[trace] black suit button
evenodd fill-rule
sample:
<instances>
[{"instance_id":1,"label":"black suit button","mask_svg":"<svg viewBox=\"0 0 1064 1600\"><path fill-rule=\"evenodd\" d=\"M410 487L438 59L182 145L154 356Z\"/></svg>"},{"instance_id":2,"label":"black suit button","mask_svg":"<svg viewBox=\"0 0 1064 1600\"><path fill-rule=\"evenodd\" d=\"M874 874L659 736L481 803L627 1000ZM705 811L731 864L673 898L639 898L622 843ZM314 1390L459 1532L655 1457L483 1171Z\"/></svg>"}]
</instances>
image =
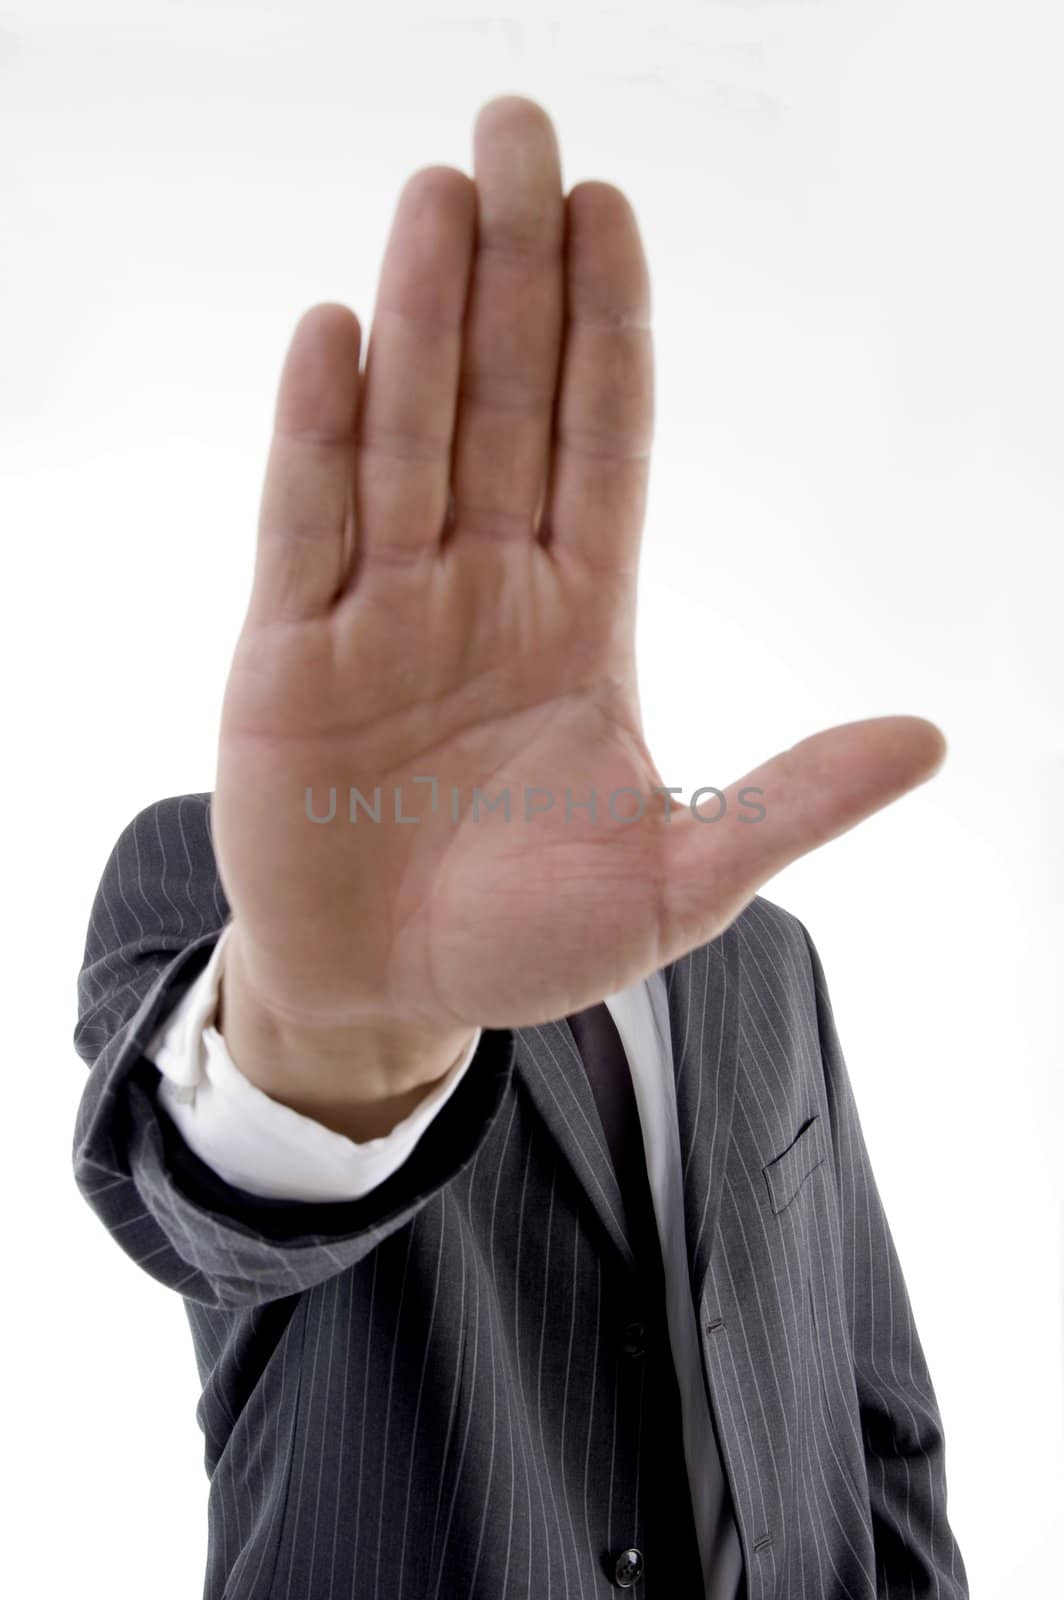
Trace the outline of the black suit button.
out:
<instances>
[{"instance_id":1,"label":"black suit button","mask_svg":"<svg viewBox=\"0 0 1064 1600\"><path fill-rule=\"evenodd\" d=\"M627 1589L637 1583L643 1574L644 1564L642 1553L635 1547L623 1551L617 1558L614 1571L616 1586Z\"/></svg>"},{"instance_id":2,"label":"black suit button","mask_svg":"<svg viewBox=\"0 0 1064 1600\"><path fill-rule=\"evenodd\" d=\"M631 1357L638 1357L645 1354L645 1328L642 1322L632 1321L625 1326L623 1336L623 1350L625 1355Z\"/></svg>"}]
</instances>

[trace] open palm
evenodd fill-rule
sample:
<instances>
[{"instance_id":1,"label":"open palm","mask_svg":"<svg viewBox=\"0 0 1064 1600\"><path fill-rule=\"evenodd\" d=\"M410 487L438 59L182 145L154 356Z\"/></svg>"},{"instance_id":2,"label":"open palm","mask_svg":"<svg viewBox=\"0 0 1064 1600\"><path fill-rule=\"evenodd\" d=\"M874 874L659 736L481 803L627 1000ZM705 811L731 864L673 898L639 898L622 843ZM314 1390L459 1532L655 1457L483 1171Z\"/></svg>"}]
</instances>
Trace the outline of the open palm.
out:
<instances>
[{"instance_id":1,"label":"open palm","mask_svg":"<svg viewBox=\"0 0 1064 1600\"><path fill-rule=\"evenodd\" d=\"M554 128L540 107L516 96L490 101L475 123L474 179L446 166L420 170L403 189L383 266L365 370L360 374L361 326L344 306L317 306L297 326L282 375L263 500L253 590L225 694L212 818L219 868L255 987L289 1018L350 1025L400 1019L435 1026L521 1026L569 1013L625 986L722 931L774 872L921 782L941 761L942 736L918 717L880 718L824 732L777 756L727 791L733 811L711 827L668 798L642 735L634 661L635 590L654 412L648 272L633 211L621 192L605 182L582 183L563 196ZM745 783L762 789L763 819L741 822L734 796Z\"/></svg>"}]
</instances>

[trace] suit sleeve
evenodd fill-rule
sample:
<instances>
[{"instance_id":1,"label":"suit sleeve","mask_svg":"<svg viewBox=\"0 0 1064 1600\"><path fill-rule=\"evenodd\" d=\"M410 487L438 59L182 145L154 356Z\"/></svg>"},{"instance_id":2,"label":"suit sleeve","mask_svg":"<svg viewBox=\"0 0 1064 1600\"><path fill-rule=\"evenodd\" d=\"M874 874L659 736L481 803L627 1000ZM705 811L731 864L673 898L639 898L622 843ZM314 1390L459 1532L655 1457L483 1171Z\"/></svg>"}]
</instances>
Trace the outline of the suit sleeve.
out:
<instances>
[{"instance_id":1,"label":"suit sleeve","mask_svg":"<svg viewBox=\"0 0 1064 1600\"><path fill-rule=\"evenodd\" d=\"M107 860L91 911L77 987L78 1013L73 1046L91 1070L79 1104L72 1144L76 1186L118 1244L146 1273L194 1302L228 1308L259 1305L305 1290L356 1264L472 1162L497 1113L513 1077L513 1035L485 1029L469 1069L401 1167L362 1198L308 1203L253 1194L225 1181L187 1146L159 1099L160 1072L147 1053L160 1025L206 966L230 915L211 845L209 793L161 799L139 812L123 830Z\"/></svg>"},{"instance_id":2,"label":"suit sleeve","mask_svg":"<svg viewBox=\"0 0 1064 1600\"><path fill-rule=\"evenodd\" d=\"M890 1600L970 1600L966 1570L947 1516L947 1486L942 1419L915 1322L899 1258L877 1187L834 1020L822 963L804 927L812 965L821 1051L830 1121L833 1171L842 1222L845 1285L875 1537L877 1598Z\"/></svg>"}]
</instances>

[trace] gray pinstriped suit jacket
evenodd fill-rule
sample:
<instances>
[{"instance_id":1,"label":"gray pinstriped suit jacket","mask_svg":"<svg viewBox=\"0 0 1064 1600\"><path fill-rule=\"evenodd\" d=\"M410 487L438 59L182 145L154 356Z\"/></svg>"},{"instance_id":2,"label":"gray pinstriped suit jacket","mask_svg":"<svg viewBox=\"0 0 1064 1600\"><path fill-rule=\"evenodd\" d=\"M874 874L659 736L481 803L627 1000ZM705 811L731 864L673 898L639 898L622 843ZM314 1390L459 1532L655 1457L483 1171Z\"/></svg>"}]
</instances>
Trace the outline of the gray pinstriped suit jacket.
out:
<instances>
[{"instance_id":1,"label":"gray pinstriped suit jacket","mask_svg":"<svg viewBox=\"0 0 1064 1600\"><path fill-rule=\"evenodd\" d=\"M648 1538L641 1494L641 1369L621 1352L621 1331L634 1315L661 1326L642 1303L618 1188L589 1085L564 1024L485 1034L472 1068L398 1173L360 1201L314 1205L256 1199L226 1185L192 1155L154 1098L158 1072L142 1053L158 1022L201 969L229 913L211 849L209 793L149 804L123 830L102 872L79 976L75 1048L91 1068L73 1139L76 1184L118 1243L145 1271L183 1296L203 1387L198 1411L210 1481L207 1600L588 1600L617 1594L609 1558L632 1544L646 1556L634 1600L693 1600L669 1582L668 1552ZM666 969L683 1166L686 1242L708 1394L740 1533L749 1600L968 1600L966 1571L948 1520L942 1420L872 1171L816 952L797 919L759 896L724 934Z\"/></svg>"}]
</instances>

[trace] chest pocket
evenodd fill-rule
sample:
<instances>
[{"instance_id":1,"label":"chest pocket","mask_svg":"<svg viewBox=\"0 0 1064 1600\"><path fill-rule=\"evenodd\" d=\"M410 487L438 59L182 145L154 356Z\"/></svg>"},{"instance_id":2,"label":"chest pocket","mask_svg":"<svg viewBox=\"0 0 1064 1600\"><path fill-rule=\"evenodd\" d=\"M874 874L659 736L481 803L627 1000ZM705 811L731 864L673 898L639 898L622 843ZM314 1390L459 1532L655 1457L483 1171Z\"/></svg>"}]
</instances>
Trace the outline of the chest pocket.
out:
<instances>
[{"instance_id":1,"label":"chest pocket","mask_svg":"<svg viewBox=\"0 0 1064 1600\"><path fill-rule=\"evenodd\" d=\"M779 1214L791 1203L808 1177L827 1157L826 1141L821 1118L817 1113L805 1122L788 1148L762 1167L773 1213Z\"/></svg>"}]
</instances>

